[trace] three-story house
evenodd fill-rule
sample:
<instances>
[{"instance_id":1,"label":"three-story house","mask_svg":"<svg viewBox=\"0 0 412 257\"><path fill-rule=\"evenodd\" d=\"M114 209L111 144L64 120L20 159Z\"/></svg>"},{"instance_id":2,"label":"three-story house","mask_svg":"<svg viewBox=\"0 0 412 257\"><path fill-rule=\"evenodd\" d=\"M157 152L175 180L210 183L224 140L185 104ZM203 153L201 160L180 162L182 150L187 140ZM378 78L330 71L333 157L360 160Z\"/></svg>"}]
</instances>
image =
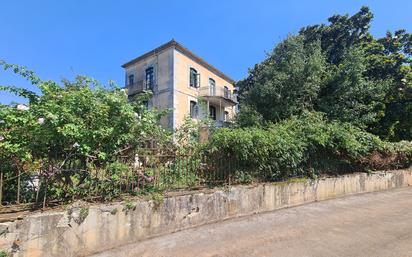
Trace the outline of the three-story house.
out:
<instances>
[{"instance_id":1,"label":"three-story house","mask_svg":"<svg viewBox=\"0 0 412 257\"><path fill-rule=\"evenodd\" d=\"M195 54L174 40L171 41L128 62L122 66L125 70L125 74L126 86L129 98L146 90L152 90L152 96L149 102L147 103L149 108L156 108L160 110L168 108L172 110L169 114L161 119L161 125L167 128L176 129L181 125L187 115L195 120L207 117L216 121L217 126L222 126L226 123L232 120L236 112L237 99L234 84L234 80L229 77Z\"/></svg>"}]
</instances>

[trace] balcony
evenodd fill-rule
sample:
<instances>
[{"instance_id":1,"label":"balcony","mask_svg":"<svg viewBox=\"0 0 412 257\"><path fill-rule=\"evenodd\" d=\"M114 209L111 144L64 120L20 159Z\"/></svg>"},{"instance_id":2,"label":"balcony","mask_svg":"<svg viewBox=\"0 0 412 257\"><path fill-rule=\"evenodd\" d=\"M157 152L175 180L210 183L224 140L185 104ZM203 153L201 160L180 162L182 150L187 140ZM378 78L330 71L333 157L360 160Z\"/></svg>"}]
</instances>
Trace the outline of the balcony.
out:
<instances>
[{"instance_id":1,"label":"balcony","mask_svg":"<svg viewBox=\"0 0 412 257\"><path fill-rule=\"evenodd\" d=\"M152 88L150 85L150 84L143 80L142 80L135 82L132 84L126 86L126 88L128 91L128 95L133 95L137 93L139 93L143 91L152 90Z\"/></svg>"},{"instance_id":2,"label":"balcony","mask_svg":"<svg viewBox=\"0 0 412 257\"><path fill-rule=\"evenodd\" d=\"M231 91L224 87L200 87L199 94L200 92L200 96L205 98L205 100L209 101L209 102L217 105L228 106L233 106L237 104L237 96L231 92Z\"/></svg>"}]
</instances>

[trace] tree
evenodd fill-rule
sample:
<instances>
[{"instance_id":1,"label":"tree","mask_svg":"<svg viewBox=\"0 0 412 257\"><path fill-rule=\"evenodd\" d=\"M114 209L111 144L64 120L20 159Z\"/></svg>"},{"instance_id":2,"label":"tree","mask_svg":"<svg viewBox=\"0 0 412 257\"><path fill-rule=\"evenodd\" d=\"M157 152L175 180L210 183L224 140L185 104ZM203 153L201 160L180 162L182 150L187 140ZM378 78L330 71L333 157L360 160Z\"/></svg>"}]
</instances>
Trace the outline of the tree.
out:
<instances>
[{"instance_id":1,"label":"tree","mask_svg":"<svg viewBox=\"0 0 412 257\"><path fill-rule=\"evenodd\" d=\"M235 124L239 127L259 127L263 125L264 124L264 120L261 114L255 110L252 106L244 105L243 105L241 109L237 114L235 117Z\"/></svg>"},{"instance_id":2,"label":"tree","mask_svg":"<svg viewBox=\"0 0 412 257\"><path fill-rule=\"evenodd\" d=\"M345 122L349 122L359 127L364 129L377 123L383 114L385 106L384 101L385 93L389 84L387 80L372 80L364 76L366 68L364 54L361 49L351 48L346 54L342 56L342 62L331 69L328 77L322 87L317 102L316 110L325 113L329 119L338 120Z\"/></svg>"},{"instance_id":3,"label":"tree","mask_svg":"<svg viewBox=\"0 0 412 257\"><path fill-rule=\"evenodd\" d=\"M412 34L408 33L402 29L393 32L387 32L386 36L382 38L374 38L369 31L370 25L373 15L369 8L364 6L360 11L352 16L346 15L334 15L328 19L329 24L324 24L309 26L300 30L299 34L305 37L305 42L310 43L320 39L321 43L322 51L325 55L329 64L338 65L342 63L347 52L354 48L362 49L365 54L365 67L363 74L367 79L375 82L385 80L387 83L387 89L382 104L384 105L383 112L379 115L380 120L367 129L385 139L396 141L404 139L412 140L412 115L410 111L412 108L412 74L411 70L412 56ZM377 87L382 87L378 82Z\"/></svg>"},{"instance_id":4,"label":"tree","mask_svg":"<svg viewBox=\"0 0 412 257\"><path fill-rule=\"evenodd\" d=\"M371 131L386 139L397 141L404 139L412 140L412 73L411 69L412 59L412 34L406 33L405 30L399 30L392 33L388 31L386 37L375 40L372 42L363 46L367 54L368 68L366 72L367 77L390 80L391 82L386 93L384 102L385 106L385 112L377 126L373 127Z\"/></svg>"},{"instance_id":5,"label":"tree","mask_svg":"<svg viewBox=\"0 0 412 257\"><path fill-rule=\"evenodd\" d=\"M134 161L134 153L145 144L147 140L155 140L159 143L169 143L171 138L158 124L161 113L145 108L143 102L148 96L141 95L133 101L129 102L125 91L112 84L105 87L95 80L84 76L79 76L73 81L64 80L62 84L52 81L44 81L40 79L32 72L23 67L0 62L5 69L11 69L16 73L26 78L39 88L42 93L38 94L13 86L0 86L0 90L4 90L15 93L28 99L28 104L20 104L0 105L0 170L5 173L6 178L15 177L16 171L26 175L28 182L34 176L39 178L47 189L53 191L59 199L67 197L67 194L76 194L76 190L91 187L92 182L98 175L91 176L94 171L121 167L115 163L119 160ZM107 180L102 173L100 178L103 182ZM67 168L70 163L77 168ZM26 186L34 183L25 182Z\"/></svg>"},{"instance_id":6,"label":"tree","mask_svg":"<svg viewBox=\"0 0 412 257\"><path fill-rule=\"evenodd\" d=\"M299 35L304 36L306 43L310 43L320 41L322 50L326 57L328 63L335 64L339 64L342 60L348 48L350 48L354 45L358 45L372 40L372 36L369 32L370 23L373 19L373 15L369 8L365 6L363 6L360 11L352 16L347 15L334 15L328 19L330 25L323 24L308 26L300 30Z\"/></svg>"},{"instance_id":7,"label":"tree","mask_svg":"<svg viewBox=\"0 0 412 257\"><path fill-rule=\"evenodd\" d=\"M256 110L264 120L274 122L279 121L308 109L312 109L317 97L325 68L325 63L320 49L320 45L316 43L305 45L302 37L298 36L290 36L278 45L267 58L261 63L256 65L254 69L250 71L249 76L243 81L239 82L242 105L250 107L242 107Z\"/></svg>"},{"instance_id":8,"label":"tree","mask_svg":"<svg viewBox=\"0 0 412 257\"><path fill-rule=\"evenodd\" d=\"M404 30L398 30L393 33L389 32L382 38L374 38L369 31L373 15L368 7L362 7L360 11L352 16L346 15L334 15L328 19L329 23L310 26L301 29L298 35L291 37L278 45L268 58L251 69L247 78L238 82L241 107L246 105L261 115L264 121L274 121L281 120L305 110L312 110L324 112L331 119L349 121L385 139L394 141L405 140L412 140L412 35ZM301 68L309 65L309 60L314 56L324 56L321 70ZM295 48L291 47L291 38L299 38L300 46ZM274 56L288 56L287 60L297 60L285 62L281 61ZM316 55L312 55L312 46L320 46ZM301 78L317 78L309 83ZM280 54L279 49L287 49L286 55Z\"/></svg>"}]
</instances>

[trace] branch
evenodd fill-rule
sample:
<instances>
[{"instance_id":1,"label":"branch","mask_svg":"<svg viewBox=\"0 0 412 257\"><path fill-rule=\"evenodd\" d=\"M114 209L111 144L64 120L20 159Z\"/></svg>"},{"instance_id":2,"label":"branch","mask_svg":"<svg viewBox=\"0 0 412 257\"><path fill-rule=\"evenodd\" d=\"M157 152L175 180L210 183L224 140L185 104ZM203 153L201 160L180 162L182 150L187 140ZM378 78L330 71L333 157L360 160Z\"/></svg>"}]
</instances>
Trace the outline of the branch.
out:
<instances>
[{"instance_id":1,"label":"branch","mask_svg":"<svg viewBox=\"0 0 412 257\"><path fill-rule=\"evenodd\" d=\"M22 88L20 88L13 86L0 85L0 91L4 91L9 92L22 97L26 98L30 100L30 102L34 102L38 100L38 96L35 92Z\"/></svg>"},{"instance_id":2,"label":"branch","mask_svg":"<svg viewBox=\"0 0 412 257\"><path fill-rule=\"evenodd\" d=\"M12 69L14 73L20 75L28 80L34 85L36 85L42 82L42 81L33 71L29 70L25 67L14 64L9 64L5 62L6 61L0 59L0 66L3 66L5 71L6 70Z\"/></svg>"}]
</instances>

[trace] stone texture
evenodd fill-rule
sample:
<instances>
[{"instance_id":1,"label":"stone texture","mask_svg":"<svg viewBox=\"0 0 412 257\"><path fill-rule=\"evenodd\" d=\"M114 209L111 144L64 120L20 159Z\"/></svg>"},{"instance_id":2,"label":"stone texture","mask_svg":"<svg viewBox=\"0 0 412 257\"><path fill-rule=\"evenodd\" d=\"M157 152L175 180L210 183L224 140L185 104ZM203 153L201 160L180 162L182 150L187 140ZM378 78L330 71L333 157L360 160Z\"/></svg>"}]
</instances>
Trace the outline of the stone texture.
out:
<instances>
[{"instance_id":1,"label":"stone texture","mask_svg":"<svg viewBox=\"0 0 412 257\"><path fill-rule=\"evenodd\" d=\"M151 237L205 224L221 221L229 218L249 215L331 198L352 194L377 191L408 186L412 184L412 170L399 170L397 171L379 172L371 174L359 173L333 178L328 178L317 180L309 180L305 182L261 184L193 192L164 198L162 202L156 202L152 200L137 200L133 204L134 208L126 208L125 203L117 203L106 205L89 206L87 211L82 211L82 207L75 207L69 211L64 211L33 214L21 220L0 224L0 248L4 249L13 250L15 256L83 256L117 247Z\"/></svg>"},{"instance_id":2,"label":"stone texture","mask_svg":"<svg viewBox=\"0 0 412 257\"><path fill-rule=\"evenodd\" d=\"M129 257L262 257L296 257L300 256L309 257L363 257L367 256L380 257L412 257L412 225L410 215L412 211L412 187L401 188L364 194L351 195L330 200L315 202L303 205L239 218L235 218L140 241L95 254L90 257L110 257L114 256Z\"/></svg>"}]
</instances>

